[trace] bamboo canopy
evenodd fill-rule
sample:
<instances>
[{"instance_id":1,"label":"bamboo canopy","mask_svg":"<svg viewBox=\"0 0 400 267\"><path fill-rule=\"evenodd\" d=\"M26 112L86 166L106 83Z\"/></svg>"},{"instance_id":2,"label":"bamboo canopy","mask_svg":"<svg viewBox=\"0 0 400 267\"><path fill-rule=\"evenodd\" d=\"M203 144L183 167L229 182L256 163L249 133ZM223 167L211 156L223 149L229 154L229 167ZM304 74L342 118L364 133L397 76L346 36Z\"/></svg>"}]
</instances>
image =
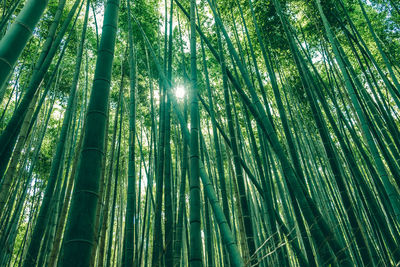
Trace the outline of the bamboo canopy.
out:
<instances>
[{"instance_id":1,"label":"bamboo canopy","mask_svg":"<svg viewBox=\"0 0 400 267\"><path fill-rule=\"evenodd\" d=\"M215 266L399 266L400 260L400 53L400 4L393 0L268 0L189 0L0 0L0 266L52 267Z\"/></svg>"}]
</instances>

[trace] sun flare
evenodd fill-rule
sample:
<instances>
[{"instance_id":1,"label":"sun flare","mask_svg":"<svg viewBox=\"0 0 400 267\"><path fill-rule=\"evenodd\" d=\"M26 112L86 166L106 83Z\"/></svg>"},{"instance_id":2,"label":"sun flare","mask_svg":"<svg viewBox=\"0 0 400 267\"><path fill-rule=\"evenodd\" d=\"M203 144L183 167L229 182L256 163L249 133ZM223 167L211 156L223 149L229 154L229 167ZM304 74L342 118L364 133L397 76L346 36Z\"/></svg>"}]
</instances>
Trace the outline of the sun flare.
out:
<instances>
[{"instance_id":1,"label":"sun flare","mask_svg":"<svg viewBox=\"0 0 400 267\"><path fill-rule=\"evenodd\" d=\"M186 91L185 87L182 85L178 85L175 89L175 96L179 99L183 99L185 97Z\"/></svg>"}]
</instances>

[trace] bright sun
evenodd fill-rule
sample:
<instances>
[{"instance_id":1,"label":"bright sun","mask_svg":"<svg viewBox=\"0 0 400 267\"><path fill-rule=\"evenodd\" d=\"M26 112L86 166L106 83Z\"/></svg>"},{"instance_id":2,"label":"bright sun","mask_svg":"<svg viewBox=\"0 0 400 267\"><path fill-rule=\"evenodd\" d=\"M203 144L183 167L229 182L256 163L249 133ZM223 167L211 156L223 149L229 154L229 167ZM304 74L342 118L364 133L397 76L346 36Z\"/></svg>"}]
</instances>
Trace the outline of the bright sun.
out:
<instances>
[{"instance_id":1,"label":"bright sun","mask_svg":"<svg viewBox=\"0 0 400 267\"><path fill-rule=\"evenodd\" d=\"M175 89L175 96L179 99L183 99L185 95L186 91L185 87L182 85L178 85Z\"/></svg>"}]
</instances>

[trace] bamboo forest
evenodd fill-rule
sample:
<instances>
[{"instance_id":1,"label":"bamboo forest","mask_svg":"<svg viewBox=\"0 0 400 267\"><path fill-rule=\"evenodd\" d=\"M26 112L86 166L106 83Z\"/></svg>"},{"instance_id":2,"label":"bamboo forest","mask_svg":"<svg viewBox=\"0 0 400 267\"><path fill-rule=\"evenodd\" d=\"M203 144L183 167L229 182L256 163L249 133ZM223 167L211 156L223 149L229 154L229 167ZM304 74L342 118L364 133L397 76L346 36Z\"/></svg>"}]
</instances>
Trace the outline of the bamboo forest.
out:
<instances>
[{"instance_id":1,"label":"bamboo forest","mask_svg":"<svg viewBox=\"0 0 400 267\"><path fill-rule=\"evenodd\" d=\"M35 267L137 267L297 266L301 267L360 266L400 266L400 0L0 0L0 267Z\"/></svg>"}]
</instances>

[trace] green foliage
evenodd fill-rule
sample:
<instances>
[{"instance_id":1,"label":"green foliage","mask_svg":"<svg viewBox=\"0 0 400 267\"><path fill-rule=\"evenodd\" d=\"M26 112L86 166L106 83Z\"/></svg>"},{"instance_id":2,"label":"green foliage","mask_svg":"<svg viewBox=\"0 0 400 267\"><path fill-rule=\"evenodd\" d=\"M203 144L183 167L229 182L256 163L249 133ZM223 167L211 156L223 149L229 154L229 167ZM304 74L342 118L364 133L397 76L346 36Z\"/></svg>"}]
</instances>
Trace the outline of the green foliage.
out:
<instances>
[{"instance_id":1,"label":"green foliage","mask_svg":"<svg viewBox=\"0 0 400 267\"><path fill-rule=\"evenodd\" d=\"M362 0L365 16L357 0L320 0L320 11L316 0L294 0L251 1L255 17L254 21L248 0L196 1L196 21L189 21L190 1L179 2L187 14L174 2L172 34L168 24L170 1L155 0L121 1L118 21L108 18L109 23L116 26L115 46L101 47L100 42L112 27L103 28L106 0L91 1L81 69L77 78L78 89L68 129L60 134L76 69L78 50L82 36L85 4L78 17L74 29L71 21L37 86L38 99L49 89L42 105L33 108L39 112L22 147L17 166L7 165L14 145L0 159L9 170L15 167L3 212L0 208L0 263L15 265L25 260L39 212L43 206L49 214L41 241L37 247L38 259L47 263L51 254L67 260L54 244L70 240L67 246L68 256L77 253L86 262L99 267L111 261L116 267L124 264L127 219L134 220L134 229L129 229L134 265L172 262L164 257L174 251L174 265L187 266L191 257L205 266L227 266L256 264L272 266L361 266L396 265L400 261L398 225L396 207L400 185L400 104L399 72L400 66L400 4L394 0ZM10 127L26 115L17 107L32 100L33 96L23 102L34 75L34 67L49 35L60 1L50 0L30 36L5 54L15 57L15 67L7 79L3 67L0 74L6 82L0 90L0 133L11 140L19 135L20 126ZM0 1L0 22L7 22L0 35L7 42L7 32L28 1ZM52 193L46 209L44 198L60 138L65 135L65 147L53 185L60 189ZM122 83L121 140L111 138L115 132L112 120L116 115ZM67 0L54 36L58 34L75 1ZM177 100L174 93L177 86L185 87L185 97ZM68 183L77 191L71 205L68 195ZM115 56L113 62L95 63L112 52ZM129 33L133 38L133 61L129 56ZM95 153L102 151L103 133L108 135L101 158ZM12 246L8 253L3 247L4 236ZM83 154L79 140L84 132L90 135L85 137ZM15 223L11 218L18 217L16 232L7 232ZM54 98L55 103L47 125L46 116ZM25 198L23 186L25 179L31 179ZM18 216L17 204L21 199L25 207ZM106 211L115 220L102 222ZM220 22L216 21L210 5L216 8ZM84 245L73 241L81 238L91 242ZM99 83L110 83L98 94ZM130 31L127 5L130 1L131 25ZM111 156L119 154L119 167ZM136 174L129 180L128 167ZM101 148L89 145L96 139ZM65 229L67 211L71 217ZM107 66L107 75L98 74ZM198 92L194 95L189 93L194 86ZM166 67L170 54L172 67ZM160 175L169 179L160 182ZM39 139L44 128L44 139Z\"/></svg>"}]
</instances>

